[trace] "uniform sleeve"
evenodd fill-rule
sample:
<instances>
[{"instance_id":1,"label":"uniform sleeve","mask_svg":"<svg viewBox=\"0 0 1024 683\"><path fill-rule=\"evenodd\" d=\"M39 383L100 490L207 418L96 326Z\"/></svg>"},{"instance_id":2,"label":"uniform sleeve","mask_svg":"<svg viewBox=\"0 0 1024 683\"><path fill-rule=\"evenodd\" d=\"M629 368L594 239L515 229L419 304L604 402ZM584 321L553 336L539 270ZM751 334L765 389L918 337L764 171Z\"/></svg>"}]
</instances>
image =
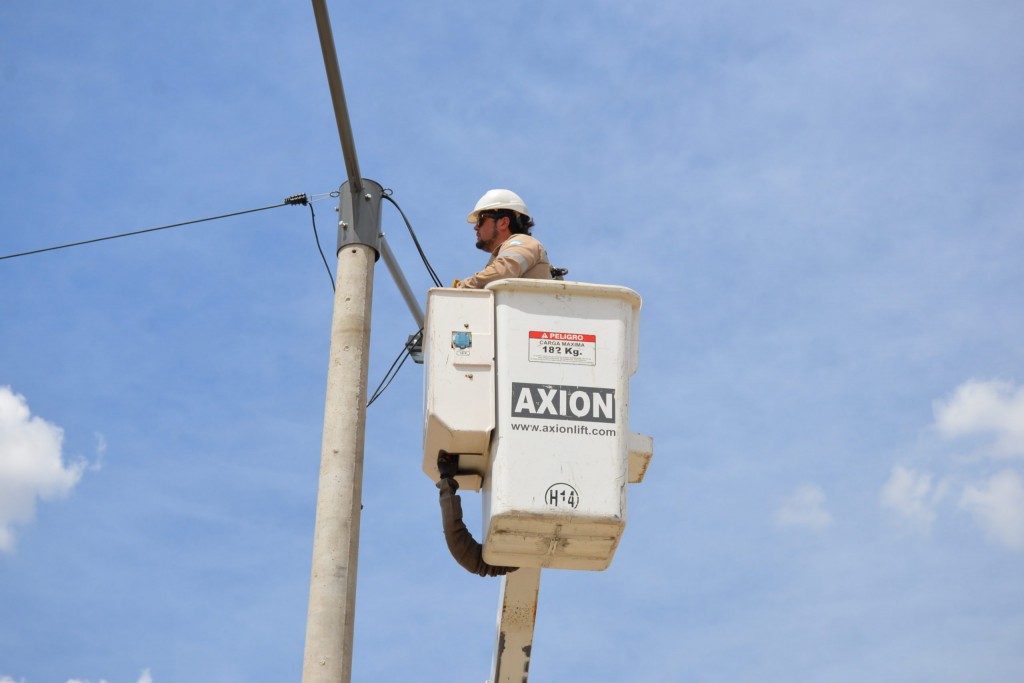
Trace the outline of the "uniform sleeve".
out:
<instances>
[{"instance_id":1,"label":"uniform sleeve","mask_svg":"<svg viewBox=\"0 0 1024 683\"><path fill-rule=\"evenodd\" d=\"M479 289L496 280L520 277L536 265L542 259L542 248L539 242L532 240L528 241L520 239L516 239L509 242L485 268L460 282L459 287Z\"/></svg>"}]
</instances>

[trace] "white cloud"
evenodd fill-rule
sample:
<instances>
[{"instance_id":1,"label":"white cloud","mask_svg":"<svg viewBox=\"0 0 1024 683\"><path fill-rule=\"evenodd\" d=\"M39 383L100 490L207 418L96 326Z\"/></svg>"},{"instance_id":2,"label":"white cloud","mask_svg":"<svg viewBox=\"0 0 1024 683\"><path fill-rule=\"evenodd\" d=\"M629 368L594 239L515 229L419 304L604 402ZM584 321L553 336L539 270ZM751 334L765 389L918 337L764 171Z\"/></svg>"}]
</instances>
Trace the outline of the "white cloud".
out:
<instances>
[{"instance_id":1,"label":"white cloud","mask_svg":"<svg viewBox=\"0 0 1024 683\"><path fill-rule=\"evenodd\" d=\"M821 530L826 528L832 523L832 518L826 507L826 496L821 487L813 484L802 484L788 497L781 504L775 513L775 523L780 526L798 527L814 530Z\"/></svg>"},{"instance_id":2,"label":"white cloud","mask_svg":"<svg viewBox=\"0 0 1024 683\"><path fill-rule=\"evenodd\" d=\"M153 683L153 679L150 670L148 669L143 670L136 683ZM91 683L90 681L81 679L68 679L67 683ZM8 683L8 681L4 679L0 679L0 683ZM100 679L99 683L109 683L104 679Z\"/></svg>"},{"instance_id":3,"label":"white cloud","mask_svg":"<svg viewBox=\"0 0 1024 683\"><path fill-rule=\"evenodd\" d=\"M882 488L880 496L880 505L896 514L909 528L922 533L928 533L936 517L935 508L937 504L945 495L947 488L945 483L933 484L933 476L925 472L919 472L901 465L897 465L892 468L890 476Z\"/></svg>"},{"instance_id":4,"label":"white cloud","mask_svg":"<svg viewBox=\"0 0 1024 683\"><path fill-rule=\"evenodd\" d=\"M94 471L98 471L102 469L103 465L103 460L108 448L108 444L105 435L99 432L95 432L94 434L96 441L96 460L89 465L88 469Z\"/></svg>"},{"instance_id":5,"label":"white cloud","mask_svg":"<svg viewBox=\"0 0 1024 683\"><path fill-rule=\"evenodd\" d=\"M15 679L9 676L3 675L5 676L0 676L0 683L24 683L24 679L19 680L15 680Z\"/></svg>"},{"instance_id":6,"label":"white cloud","mask_svg":"<svg viewBox=\"0 0 1024 683\"><path fill-rule=\"evenodd\" d=\"M946 397L934 402L934 429L944 439L974 437L981 446L974 454L997 459L1024 457L1024 386L1018 387L1013 382L969 380L963 383ZM980 460L975 458L952 458L957 470L937 482L932 474L897 465L882 488L880 498L882 507L894 512L908 527L924 533L929 532L936 518L938 505L946 496L954 480L978 481ZM1007 469L979 483L964 485L960 491L959 508L971 514L978 525L988 536L1006 547L1024 550L1024 483L1018 473Z\"/></svg>"},{"instance_id":7,"label":"white cloud","mask_svg":"<svg viewBox=\"0 0 1024 683\"><path fill-rule=\"evenodd\" d=\"M1004 546L1018 550L1024 550L1024 483L1016 472L1009 470L1002 470L979 487L971 485L966 487L960 499L960 507L970 513L988 536Z\"/></svg>"},{"instance_id":8,"label":"white cloud","mask_svg":"<svg viewBox=\"0 0 1024 683\"><path fill-rule=\"evenodd\" d=\"M1024 387L1015 387L1011 382L971 380L959 386L950 397L943 401L937 401L934 406L936 427L941 434L949 438L974 435L987 435L994 439L990 453L994 457L1024 457Z\"/></svg>"},{"instance_id":9,"label":"white cloud","mask_svg":"<svg viewBox=\"0 0 1024 683\"><path fill-rule=\"evenodd\" d=\"M9 387L0 386L0 551L13 551L15 539L13 525L31 521L35 514L36 499L46 500L67 495L80 479L84 468L84 462L65 466L62 456L63 429L37 417L32 417L24 397L14 393Z\"/></svg>"}]
</instances>

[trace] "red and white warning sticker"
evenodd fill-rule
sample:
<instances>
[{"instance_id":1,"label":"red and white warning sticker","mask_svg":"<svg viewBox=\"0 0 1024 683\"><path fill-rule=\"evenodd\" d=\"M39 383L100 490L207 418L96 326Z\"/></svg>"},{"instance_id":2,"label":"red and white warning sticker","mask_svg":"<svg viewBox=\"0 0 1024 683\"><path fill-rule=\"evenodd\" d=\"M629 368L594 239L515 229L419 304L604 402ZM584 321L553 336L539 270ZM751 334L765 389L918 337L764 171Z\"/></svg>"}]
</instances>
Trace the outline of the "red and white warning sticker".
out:
<instances>
[{"instance_id":1,"label":"red and white warning sticker","mask_svg":"<svg viewBox=\"0 0 1024 683\"><path fill-rule=\"evenodd\" d=\"M529 360L533 362L547 362L592 365L596 365L596 335L589 334L543 331L529 331Z\"/></svg>"}]
</instances>

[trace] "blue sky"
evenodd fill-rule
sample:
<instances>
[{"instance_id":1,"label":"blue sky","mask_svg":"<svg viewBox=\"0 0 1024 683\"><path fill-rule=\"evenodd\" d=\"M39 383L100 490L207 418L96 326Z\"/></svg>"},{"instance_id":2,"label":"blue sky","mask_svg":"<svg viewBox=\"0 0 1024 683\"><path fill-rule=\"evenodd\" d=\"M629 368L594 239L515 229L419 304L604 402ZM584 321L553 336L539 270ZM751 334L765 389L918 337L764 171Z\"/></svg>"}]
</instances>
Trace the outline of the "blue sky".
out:
<instances>
[{"instance_id":1,"label":"blue sky","mask_svg":"<svg viewBox=\"0 0 1024 683\"><path fill-rule=\"evenodd\" d=\"M443 280L469 275L482 263L464 216L485 189L511 187L528 202L552 259L580 281L628 285L643 296L640 366L631 389L631 427L656 438L648 480L630 490L628 530L609 571L544 573L530 681L886 681L939 683L1024 680L1024 88L1023 6L1016 2L595 2L329 4L363 174L394 190ZM286 208L0 263L0 682L297 681L301 671L332 297L305 207ZM310 5L275 2L41 2L0 5L0 168L0 255L279 203L291 193L330 193L345 177ZM484 681L489 670L499 583L467 574L446 554L433 485L420 471L421 369L408 366L369 412L353 680ZM414 325L385 269L379 268L375 288L371 382L382 376ZM415 290L430 285L396 212L385 206L384 230ZM325 244L332 250L333 199L314 203Z\"/></svg>"}]
</instances>

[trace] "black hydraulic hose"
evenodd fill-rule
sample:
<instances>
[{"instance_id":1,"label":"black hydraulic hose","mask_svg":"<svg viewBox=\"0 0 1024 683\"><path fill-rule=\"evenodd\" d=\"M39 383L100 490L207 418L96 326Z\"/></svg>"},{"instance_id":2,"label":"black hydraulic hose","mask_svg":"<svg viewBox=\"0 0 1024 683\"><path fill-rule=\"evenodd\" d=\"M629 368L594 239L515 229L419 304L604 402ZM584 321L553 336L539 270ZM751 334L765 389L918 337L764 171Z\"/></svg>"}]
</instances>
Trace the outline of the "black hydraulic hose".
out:
<instances>
[{"instance_id":1,"label":"black hydraulic hose","mask_svg":"<svg viewBox=\"0 0 1024 683\"><path fill-rule=\"evenodd\" d=\"M441 509L444 535L450 552L455 560L468 571L483 577L490 576L500 576L516 570L518 568L489 565L482 559L482 545L477 543L463 521L463 515L460 497L457 493L458 485L454 478L457 467L452 459L457 457L441 451L438 458L438 466L441 476L440 480L437 484Z\"/></svg>"}]
</instances>

